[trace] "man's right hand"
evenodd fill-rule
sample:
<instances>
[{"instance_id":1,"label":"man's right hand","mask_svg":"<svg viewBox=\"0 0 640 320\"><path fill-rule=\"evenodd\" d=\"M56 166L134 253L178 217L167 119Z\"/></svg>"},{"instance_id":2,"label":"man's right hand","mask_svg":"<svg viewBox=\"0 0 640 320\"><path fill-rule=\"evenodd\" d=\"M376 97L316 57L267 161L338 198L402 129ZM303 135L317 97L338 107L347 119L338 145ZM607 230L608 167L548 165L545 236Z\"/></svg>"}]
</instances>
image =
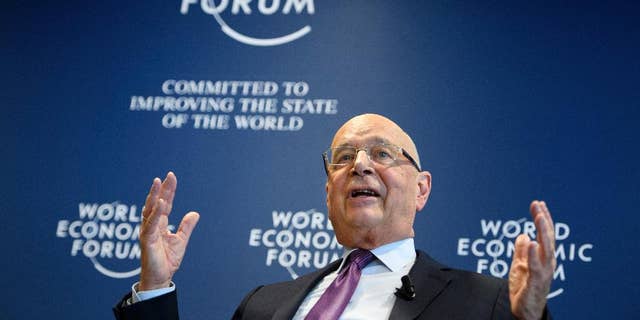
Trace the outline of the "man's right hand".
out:
<instances>
[{"instance_id":1,"label":"man's right hand","mask_svg":"<svg viewBox=\"0 0 640 320\"><path fill-rule=\"evenodd\" d=\"M185 215L181 222L177 232L173 233L168 230L168 217L171 212L177 184L177 179L173 172L169 172L163 182L158 178L154 179L142 211L143 220L140 230L141 256L141 269L140 280L137 290L143 291L169 287L173 274L177 271L184 256L189 238L199 219L199 214L195 212L190 212Z\"/></svg>"}]
</instances>

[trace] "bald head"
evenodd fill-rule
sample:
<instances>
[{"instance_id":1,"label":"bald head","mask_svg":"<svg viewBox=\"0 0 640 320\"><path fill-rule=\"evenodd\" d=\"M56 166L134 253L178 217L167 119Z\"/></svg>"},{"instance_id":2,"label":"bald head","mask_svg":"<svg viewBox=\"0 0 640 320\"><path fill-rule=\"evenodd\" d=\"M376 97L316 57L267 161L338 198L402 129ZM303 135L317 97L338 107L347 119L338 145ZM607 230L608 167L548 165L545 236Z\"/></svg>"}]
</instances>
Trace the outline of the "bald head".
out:
<instances>
[{"instance_id":1,"label":"bald head","mask_svg":"<svg viewBox=\"0 0 640 320\"><path fill-rule=\"evenodd\" d=\"M336 133L332 142L332 147L342 144L341 140L354 138L359 135L362 136L373 132L377 133L380 132L380 139L385 142L397 145L401 147L411 155L420 167L420 158L415 145L411 138L401 127L391 120L381 115L375 114L363 114L354 117L347 121Z\"/></svg>"}]
</instances>

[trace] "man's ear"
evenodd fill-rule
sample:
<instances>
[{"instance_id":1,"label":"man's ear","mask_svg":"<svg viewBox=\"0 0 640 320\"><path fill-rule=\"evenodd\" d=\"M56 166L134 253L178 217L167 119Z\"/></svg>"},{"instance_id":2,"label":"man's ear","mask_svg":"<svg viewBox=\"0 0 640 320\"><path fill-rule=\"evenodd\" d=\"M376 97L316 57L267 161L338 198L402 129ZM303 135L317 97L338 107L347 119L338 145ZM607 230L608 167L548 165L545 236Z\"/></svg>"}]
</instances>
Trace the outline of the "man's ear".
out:
<instances>
[{"instance_id":1,"label":"man's ear","mask_svg":"<svg viewBox=\"0 0 640 320\"><path fill-rule=\"evenodd\" d=\"M328 179L325 185L326 201L327 208L329 208L329 182Z\"/></svg>"},{"instance_id":2,"label":"man's ear","mask_svg":"<svg viewBox=\"0 0 640 320\"><path fill-rule=\"evenodd\" d=\"M416 211L422 210L426 204L431 190L431 182L432 178L430 173L427 171L423 171L418 174L417 179L417 191L416 202Z\"/></svg>"}]
</instances>

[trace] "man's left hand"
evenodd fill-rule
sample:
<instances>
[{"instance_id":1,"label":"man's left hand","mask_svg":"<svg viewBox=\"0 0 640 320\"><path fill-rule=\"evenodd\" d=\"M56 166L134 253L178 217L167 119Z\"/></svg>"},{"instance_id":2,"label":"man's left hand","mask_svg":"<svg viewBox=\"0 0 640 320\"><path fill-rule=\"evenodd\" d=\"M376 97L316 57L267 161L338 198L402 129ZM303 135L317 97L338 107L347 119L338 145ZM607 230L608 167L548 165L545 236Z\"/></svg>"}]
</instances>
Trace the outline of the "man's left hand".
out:
<instances>
[{"instance_id":1,"label":"man's left hand","mask_svg":"<svg viewBox=\"0 0 640 320\"><path fill-rule=\"evenodd\" d=\"M555 250L555 239L554 224L544 201L533 201L530 206L530 211L537 230L536 241L532 241L526 234L522 234L516 239L514 256L509 274L509 293L512 313L519 319L536 320L541 319L546 305L546 298L550 290L551 283L556 265Z\"/></svg>"}]
</instances>

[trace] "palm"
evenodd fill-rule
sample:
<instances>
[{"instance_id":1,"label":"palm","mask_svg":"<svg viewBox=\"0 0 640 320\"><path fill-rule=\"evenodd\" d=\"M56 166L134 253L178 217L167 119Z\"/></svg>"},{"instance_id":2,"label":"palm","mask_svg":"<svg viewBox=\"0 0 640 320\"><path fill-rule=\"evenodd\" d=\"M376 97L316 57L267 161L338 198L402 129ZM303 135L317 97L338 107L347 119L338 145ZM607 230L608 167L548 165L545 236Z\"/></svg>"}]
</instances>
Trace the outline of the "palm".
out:
<instances>
[{"instance_id":1,"label":"palm","mask_svg":"<svg viewBox=\"0 0 640 320\"><path fill-rule=\"evenodd\" d=\"M147 197L143 211L143 221L140 233L140 240L142 248L141 264L142 264L139 290L145 290L154 289L168 286L173 275L178 269L183 258L190 235L199 218L198 212L189 212L183 219L177 232L173 233L168 230L168 215L170 214L177 184L177 180L174 174L170 172L162 183L156 178Z\"/></svg>"}]
</instances>

